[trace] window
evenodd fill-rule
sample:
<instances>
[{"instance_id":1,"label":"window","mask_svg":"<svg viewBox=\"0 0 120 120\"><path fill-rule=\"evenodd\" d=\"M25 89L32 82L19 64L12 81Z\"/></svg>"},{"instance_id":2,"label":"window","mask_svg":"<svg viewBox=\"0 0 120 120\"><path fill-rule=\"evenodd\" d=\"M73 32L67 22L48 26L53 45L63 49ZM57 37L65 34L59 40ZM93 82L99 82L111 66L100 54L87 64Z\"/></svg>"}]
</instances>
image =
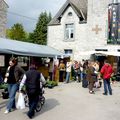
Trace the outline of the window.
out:
<instances>
[{"instance_id":1,"label":"window","mask_svg":"<svg viewBox=\"0 0 120 120\"><path fill-rule=\"evenodd\" d=\"M68 16L72 16L72 12L70 12L69 11Z\"/></svg>"},{"instance_id":2,"label":"window","mask_svg":"<svg viewBox=\"0 0 120 120\"><path fill-rule=\"evenodd\" d=\"M28 61L29 58L27 57L18 56L18 64L23 67L27 67Z\"/></svg>"},{"instance_id":3,"label":"window","mask_svg":"<svg viewBox=\"0 0 120 120\"><path fill-rule=\"evenodd\" d=\"M65 39L73 39L74 37L74 24L66 24L65 27Z\"/></svg>"},{"instance_id":4,"label":"window","mask_svg":"<svg viewBox=\"0 0 120 120\"><path fill-rule=\"evenodd\" d=\"M64 53L68 55L72 55L73 51L72 49L66 49L65 48Z\"/></svg>"}]
</instances>

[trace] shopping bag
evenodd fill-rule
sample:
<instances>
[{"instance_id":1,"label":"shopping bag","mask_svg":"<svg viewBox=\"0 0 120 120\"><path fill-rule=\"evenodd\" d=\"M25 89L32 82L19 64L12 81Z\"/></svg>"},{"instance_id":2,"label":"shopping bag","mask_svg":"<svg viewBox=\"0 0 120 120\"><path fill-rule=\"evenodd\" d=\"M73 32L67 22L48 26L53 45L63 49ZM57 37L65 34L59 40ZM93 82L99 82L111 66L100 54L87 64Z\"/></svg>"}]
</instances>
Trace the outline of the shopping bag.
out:
<instances>
[{"instance_id":1,"label":"shopping bag","mask_svg":"<svg viewBox=\"0 0 120 120\"><path fill-rule=\"evenodd\" d=\"M17 104L16 108L17 106L17 109L24 109L25 107L24 94L23 93L19 93Z\"/></svg>"},{"instance_id":2,"label":"shopping bag","mask_svg":"<svg viewBox=\"0 0 120 120\"><path fill-rule=\"evenodd\" d=\"M100 82L98 81L95 82L95 87L98 88L100 87Z\"/></svg>"}]
</instances>

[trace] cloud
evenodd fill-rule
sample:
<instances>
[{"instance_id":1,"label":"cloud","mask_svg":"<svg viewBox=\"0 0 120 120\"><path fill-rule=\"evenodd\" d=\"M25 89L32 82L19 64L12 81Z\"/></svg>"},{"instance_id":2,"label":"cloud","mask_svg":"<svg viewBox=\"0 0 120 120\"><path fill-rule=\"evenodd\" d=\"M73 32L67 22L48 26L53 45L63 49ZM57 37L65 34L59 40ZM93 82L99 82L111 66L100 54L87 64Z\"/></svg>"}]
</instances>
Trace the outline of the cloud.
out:
<instances>
[{"instance_id":1,"label":"cloud","mask_svg":"<svg viewBox=\"0 0 120 120\"><path fill-rule=\"evenodd\" d=\"M46 0L5 0L9 7L8 10L8 18L7 22L8 20L7 26L9 29L12 25L13 27L13 24L18 23L22 23L26 31L31 32L35 29L35 26L37 22L39 16L41 12L48 11L46 12L51 12L52 16L53 16L57 13L60 8L65 2L67 0L48 0L50 1ZM18 15L13 14L13 13L17 13ZM27 17L21 17L23 16L27 16ZM26 18L29 17L31 18ZM35 20L32 19L37 19Z\"/></svg>"}]
</instances>

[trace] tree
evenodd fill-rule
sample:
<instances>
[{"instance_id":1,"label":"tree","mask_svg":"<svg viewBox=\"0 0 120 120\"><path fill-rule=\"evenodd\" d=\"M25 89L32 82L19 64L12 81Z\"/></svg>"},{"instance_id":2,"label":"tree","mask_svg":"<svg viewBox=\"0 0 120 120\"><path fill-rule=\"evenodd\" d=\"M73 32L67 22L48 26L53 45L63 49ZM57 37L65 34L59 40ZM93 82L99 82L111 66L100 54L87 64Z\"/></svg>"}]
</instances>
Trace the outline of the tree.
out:
<instances>
[{"instance_id":1,"label":"tree","mask_svg":"<svg viewBox=\"0 0 120 120\"><path fill-rule=\"evenodd\" d=\"M29 36L32 42L33 41L35 43L45 45L47 44L47 26L50 21L52 17L51 18L51 14L50 12L48 16L46 12L42 12L39 17L38 21L36 25L36 27L34 31L35 32L28 34L31 36Z\"/></svg>"},{"instance_id":2,"label":"tree","mask_svg":"<svg viewBox=\"0 0 120 120\"><path fill-rule=\"evenodd\" d=\"M26 41L27 40L27 36L28 36L26 32L25 32L23 27L22 24L17 23L13 25L12 28L7 30L7 36L6 34L7 38L9 38L15 40Z\"/></svg>"}]
</instances>

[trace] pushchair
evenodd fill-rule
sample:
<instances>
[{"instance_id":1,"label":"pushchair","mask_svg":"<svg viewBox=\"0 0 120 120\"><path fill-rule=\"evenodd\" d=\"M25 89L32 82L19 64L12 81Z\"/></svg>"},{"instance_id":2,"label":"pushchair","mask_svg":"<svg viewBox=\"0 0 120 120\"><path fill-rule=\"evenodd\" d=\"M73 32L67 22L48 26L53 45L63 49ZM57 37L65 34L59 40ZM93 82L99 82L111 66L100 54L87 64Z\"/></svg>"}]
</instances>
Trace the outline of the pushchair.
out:
<instances>
[{"instance_id":1,"label":"pushchair","mask_svg":"<svg viewBox=\"0 0 120 120\"><path fill-rule=\"evenodd\" d=\"M39 97L39 100L35 110L37 111L35 112L39 112L44 104L45 102L45 97L43 96L44 92L44 86L41 90ZM29 105L28 101L29 103L28 98L28 97L26 93L24 91L24 93L25 97L24 95L25 106L28 107Z\"/></svg>"}]
</instances>

